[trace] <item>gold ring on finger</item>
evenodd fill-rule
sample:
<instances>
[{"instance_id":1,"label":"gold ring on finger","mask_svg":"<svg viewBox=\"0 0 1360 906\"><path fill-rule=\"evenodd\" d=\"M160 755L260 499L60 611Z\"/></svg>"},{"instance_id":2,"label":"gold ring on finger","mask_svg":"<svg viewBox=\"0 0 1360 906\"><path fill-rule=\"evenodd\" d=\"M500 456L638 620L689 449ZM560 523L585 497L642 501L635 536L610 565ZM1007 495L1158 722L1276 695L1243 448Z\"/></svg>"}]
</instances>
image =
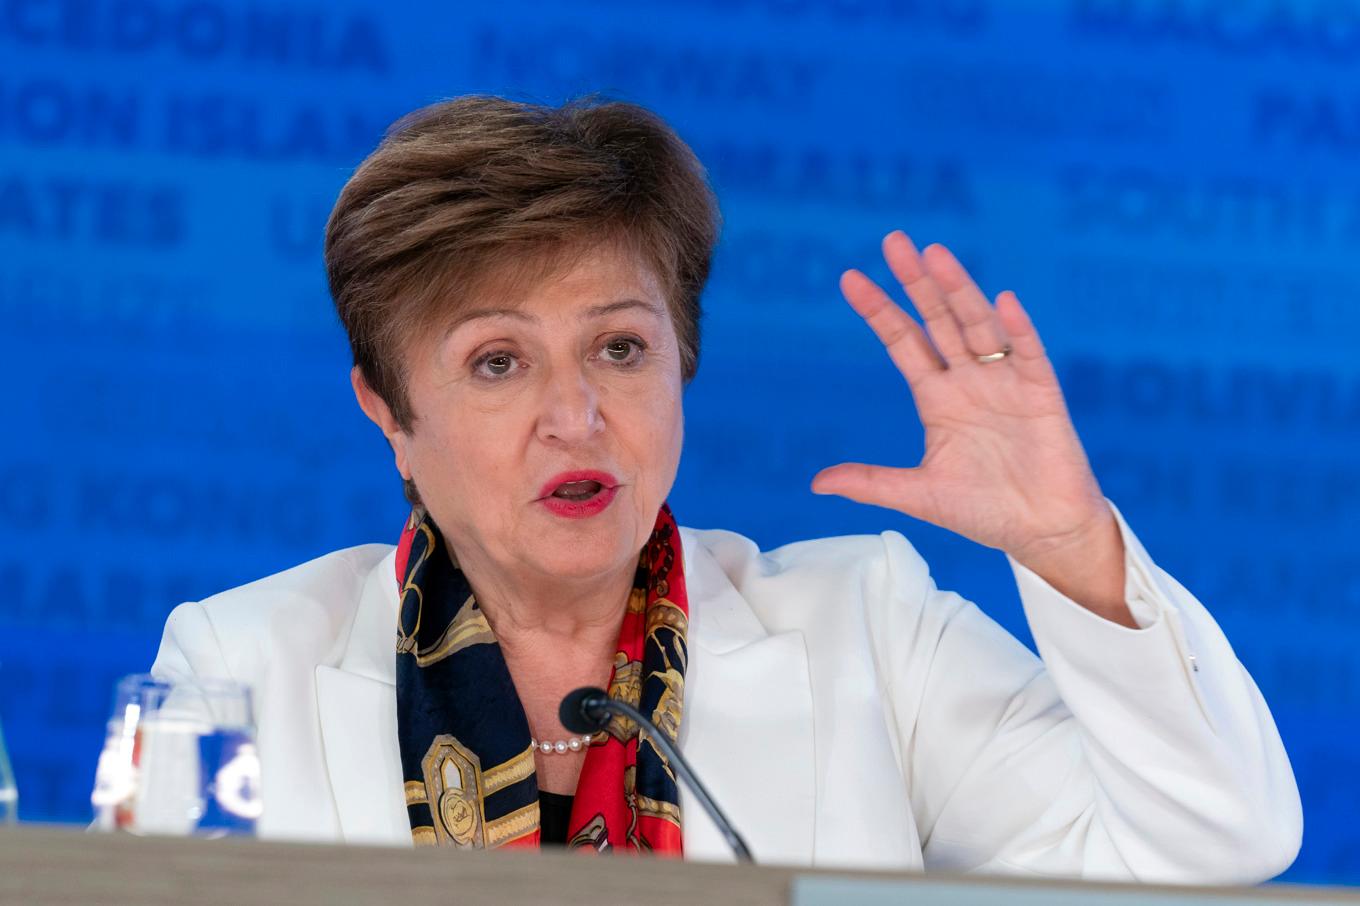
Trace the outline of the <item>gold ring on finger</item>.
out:
<instances>
[{"instance_id":1,"label":"gold ring on finger","mask_svg":"<svg viewBox=\"0 0 1360 906\"><path fill-rule=\"evenodd\" d=\"M1000 361L1006 358L1014 351L1010 344L1006 344L1000 351L983 355L975 355L976 361L981 364L986 364Z\"/></svg>"}]
</instances>

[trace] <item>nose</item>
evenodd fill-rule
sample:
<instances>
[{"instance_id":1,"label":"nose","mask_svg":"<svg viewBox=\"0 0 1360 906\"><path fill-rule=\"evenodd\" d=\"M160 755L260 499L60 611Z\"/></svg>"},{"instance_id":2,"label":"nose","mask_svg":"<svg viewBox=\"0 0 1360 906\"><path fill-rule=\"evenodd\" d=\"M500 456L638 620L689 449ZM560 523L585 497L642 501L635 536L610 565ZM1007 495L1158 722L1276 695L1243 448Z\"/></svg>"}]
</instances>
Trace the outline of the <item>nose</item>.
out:
<instances>
[{"instance_id":1,"label":"nose","mask_svg":"<svg viewBox=\"0 0 1360 906\"><path fill-rule=\"evenodd\" d=\"M575 445L592 439L604 429L604 423L599 408L599 391L580 369L556 369L545 385L537 428L539 439L548 443Z\"/></svg>"}]
</instances>

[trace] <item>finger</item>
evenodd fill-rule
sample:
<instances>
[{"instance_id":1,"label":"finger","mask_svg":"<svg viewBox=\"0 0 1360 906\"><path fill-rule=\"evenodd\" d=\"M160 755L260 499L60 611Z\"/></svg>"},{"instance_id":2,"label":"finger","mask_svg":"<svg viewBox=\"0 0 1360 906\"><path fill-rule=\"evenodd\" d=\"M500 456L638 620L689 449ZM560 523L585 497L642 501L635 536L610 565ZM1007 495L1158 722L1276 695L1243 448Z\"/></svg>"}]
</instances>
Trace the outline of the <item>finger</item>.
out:
<instances>
[{"instance_id":1,"label":"finger","mask_svg":"<svg viewBox=\"0 0 1360 906\"><path fill-rule=\"evenodd\" d=\"M1012 347L1011 359L1016 372L1026 380L1042 383L1057 383L1056 375L1039 336L1031 320L1014 292L1009 290L998 295L996 305L997 315Z\"/></svg>"},{"instance_id":2,"label":"finger","mask_svg":"<svg viewBox=\"0 0 1360 906\"><path fill-rule=\"evenodd\" d=\"M855 463L842 463L822 470L813 478L811 489L816 494L841 496L857 502L889 508L929 521L933 522L934 510L928 482L922 477L919 468L894 468Z\"/></svg>"},{"instance_id":3,"label":"finger","mask_svg":"<svg viewBox=\"0 0 1360 906\"><path fill-rule=\"evenodd\" d=\"M872 280L861 272L851 269L841 276L840 288L848 303L863 318L883 344L892 360L909 384L914 386L921 377L942 370L943 363L933 348L921 327Z\"/></svg>"},{"instance_id":4,"label":"finger","mask_svg":"<svg viewBox=\"0 0 1360 906\"><path fill-rule=\"evenodd\" d=\"M966 270L949 249L938 243L926 248L921 257L927 271L941 289L952 313L960 327L970 359L976 363L976 356L995 353L1005 349L1007 337L993 307Z\"/></svg>"},{"instance_id":5,"label":"finger","mask_svg":"<svg viewBox=\"0 0 1360 906\"><path fill-rule=\"evenodd\" d=\"M930 339L946 363L957 361L967 354L962 334L942 290L928 273L914 245L904 232L897 230L885 237L882 244L884 257L894 275L906 292L917 312L923 320Z\"/></svg>"}]
</instances>

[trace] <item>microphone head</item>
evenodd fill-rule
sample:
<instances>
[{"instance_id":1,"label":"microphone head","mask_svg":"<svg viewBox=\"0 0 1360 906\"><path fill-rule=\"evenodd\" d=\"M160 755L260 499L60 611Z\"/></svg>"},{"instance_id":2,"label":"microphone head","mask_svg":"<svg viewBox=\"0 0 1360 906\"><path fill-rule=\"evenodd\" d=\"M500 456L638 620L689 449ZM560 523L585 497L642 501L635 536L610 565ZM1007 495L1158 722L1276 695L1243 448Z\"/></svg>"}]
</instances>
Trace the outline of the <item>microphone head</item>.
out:
<instances>
[{"instance_id":1,"label":"microphone head","mask_svg":"<svg viewBox=\"0 0 1360 906\"><path fill-rule=\"evenodd\" d=\"M604 728L608 724L610 716L607 706L609 700L608 695L604 690L592 687L582 687L571 692L563 698L559 708L559 720L568 731L575 733L592 733Z\"/></svg>"}]
</instances>

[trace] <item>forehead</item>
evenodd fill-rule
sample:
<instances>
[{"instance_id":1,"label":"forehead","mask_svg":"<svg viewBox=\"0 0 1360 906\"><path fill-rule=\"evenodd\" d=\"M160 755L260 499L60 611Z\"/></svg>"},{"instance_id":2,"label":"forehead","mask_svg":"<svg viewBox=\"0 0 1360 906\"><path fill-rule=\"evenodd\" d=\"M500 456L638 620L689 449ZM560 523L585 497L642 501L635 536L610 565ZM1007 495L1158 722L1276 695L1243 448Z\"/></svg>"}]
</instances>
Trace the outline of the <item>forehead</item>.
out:
<instances>
[{"instance_id":1,"label":"forehead","mask_svg":"<svg viewBox=\"0 0 1360 906\"><path fill-rule=\"evenodd\" d=\"M556 317L592 317L632 309L666 315L664 291L650 263L633 251L610 244L559 252L549 260L523 261L506 265L467 289L444 314L440 330L445 336L465 324L493 317L516 317L536 320Z\"/></svg>"}]
</instances>

